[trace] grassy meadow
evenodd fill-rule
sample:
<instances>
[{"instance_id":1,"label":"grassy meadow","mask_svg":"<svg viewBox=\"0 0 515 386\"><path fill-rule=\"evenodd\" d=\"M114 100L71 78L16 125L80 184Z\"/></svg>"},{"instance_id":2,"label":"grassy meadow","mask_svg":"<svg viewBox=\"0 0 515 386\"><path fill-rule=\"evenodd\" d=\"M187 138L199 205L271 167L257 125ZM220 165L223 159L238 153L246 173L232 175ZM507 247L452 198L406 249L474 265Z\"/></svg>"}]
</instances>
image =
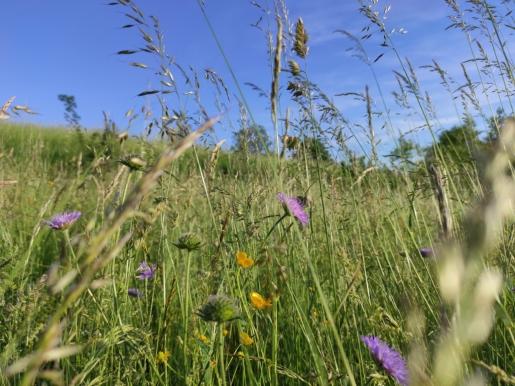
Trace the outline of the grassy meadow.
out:
<instances>
[{"instance_id":1,"label":"grassy meadow","mask_svg":"<svg viewBox=\"0 0 515 386\"><path fill-rule=\"evenodd\" d=\"M200 118L184 132L169 134L163 122L161 138L121 137L118 132L46 127L2 121L0 132L0 385L399 385L381 358L374 359L361 337L375 335L399 353L407 362L409 385L515 385L514 288L515 223L513 218L515 133L509 94L505 99L505 117L488 121L496 138L470 141L451 140L457 129L436 137L421 156L408 159L405 151L392 163L376 156L373 124L362 126L370 142L365 154L353 153L343 144L340 159L323 157L304 137L330 142L326 129L337 119L336 108L323 98L310 101L310 95L324 96L295 61L307 57L305 26L297 22L290 42L279 33L275 45L270 98L272 125L281 135L275 151L225 150L209 147L196 141L215 123ZM404 81L412 87L410 97L432 131L431 115L415 84L416 78L407 70ZM487 69L506 82L497 84L499 94L514 87L510 60L499 74L493 65ZM279 84L282 80L298 110L287 116L279 107ZM58 213L81 211L80 218L59 230L47 223ZM280 192L292 197L310 218L304 226L292 208L277 199ZM489 32L500 29L482 13ZM117 6L129 8L134 2L119 0ZM493 41L494 51L501 57L502 49ZM294 54L282 52L291 45ZM380 22L364 12L375 25Z\"/></svg>"}]
</instances>

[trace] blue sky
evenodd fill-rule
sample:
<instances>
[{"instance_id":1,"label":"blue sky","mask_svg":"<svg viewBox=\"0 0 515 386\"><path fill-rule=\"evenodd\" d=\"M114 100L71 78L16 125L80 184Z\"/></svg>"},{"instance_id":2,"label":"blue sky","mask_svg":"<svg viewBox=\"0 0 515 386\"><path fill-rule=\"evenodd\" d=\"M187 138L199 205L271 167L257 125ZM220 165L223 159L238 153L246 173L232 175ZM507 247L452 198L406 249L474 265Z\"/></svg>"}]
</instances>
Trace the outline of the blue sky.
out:
<instances>
[{"instance_id":1,"label":"blue sky","mask_svg":"<svg viewBox=\"0 0 515 386\"><path fill-rule=\"evenodd\" d=\"M17 104L28 105L40 114L21 119L48 125L64 124L63 106L57 99L57 94L70 94L76 97L83 125L89 128L101 127L103 109L123 127L127 110L151 102L135 95L159 82L151 71L128 66L131 61L145 62L144 57L117 56L116 51L141 47L140 38L136 31L119 28L128 22L122 7L106 6L107 1L25 0L5 2L0 17L0 34L3 38L0 65L0 103L15 94ZM287 4L292 23L301 15L309 35L310 53L305 64L310 78L322 88L349 119L359 121L365 112L363 103L333 95L344 92L362 92L365 84L369 84L378 110L381 106L368 68L346 50L352 44L334 30L344 29L356 34L368 23L358 12L359 2L351 0L289 0ZM407 34L394 34L395 43L402 56L409 57L416 69L436 59L452 77L461 77L460 62L469 58L463 34L454 30L446 31L449 11L442 0L393 0L387 3L380 0L379 5L392 4L387 23L392 28L405 28ZM251 82L268 91L270 87L271 73L267 55L266 34L251 26L263 13L249 1L221 0L205 0L206 11L240 83ZM236 89L221 55L195 1L139 0L138 4L146 15L158 15L164 33L167 51L184 67L190 65L199 71L210 67L224 79L234 96ZM424 89L428 90L438 111L437 127L446 128L460 120L448 95L439 85L438 77L427 70L417 69L419 79ZM399 67L394 55L378 47L378 40L372 39L365 44L371 58L385 52L375 68L389 107L395 107L390 93L396 86L393 70ZM248 85L242 88L258 123L271 127L267 100L258 96ZM238 110L237 99L232 97L224 124L218 127L213 140L231 139L230 119L236 125ZM421 124L420 117L393 116L394 125L403 133ZM213 92L206 88L201 95L211 115L219 113L213 103ZM287 92L282 90L281 115L294 104L286 98ZM260 26L275 28L273 16L265 16ZM392 140L387 133L379 133L383 138L384 153ZM262 7L273 7L272 0L259 0ZM137 122L131 132L137 135L143 124ZM185 106L194 107L194 102L183 96ZM415 137L427 142L427 134L419 133ZM282 86L286 85L286 73L282 79ZM494 109L498 103L490 103Z\"/></svg>"}]
</instances>

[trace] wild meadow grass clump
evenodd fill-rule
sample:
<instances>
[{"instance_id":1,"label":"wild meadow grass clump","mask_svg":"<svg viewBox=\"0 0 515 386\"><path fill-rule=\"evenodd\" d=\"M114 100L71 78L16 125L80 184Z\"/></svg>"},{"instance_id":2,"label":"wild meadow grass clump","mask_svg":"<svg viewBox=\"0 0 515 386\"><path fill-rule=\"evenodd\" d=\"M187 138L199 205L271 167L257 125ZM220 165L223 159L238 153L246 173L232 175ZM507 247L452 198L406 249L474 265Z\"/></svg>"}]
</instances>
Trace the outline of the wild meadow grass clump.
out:
<instances>
[{"instance_id":1,"label":"wild meadow grass clump","mask_svg":"<svg viewBox=\"0 0 515 386\"><path fill-rule=\"evenodd\" d=\"M470 45L479 81L463 67L465 84L454 91L439 64L431 64L453 99L461 101L466 122L438 135L437 117L411 63L401 57L385 17L390 11L374 2L358 2L365 24L365 38L341 30L372 74L377 61L368 59L368 41L379 36L382 49L391 50L400 63L394 74L400 89L392 95L398 105L417 115L435 141L414 157L415 144L397 137L390 164L380 157L376 126L388 127L393 133L392 112L378 82L376 92L384 110L377 113L371 88L356 94L364 102L365 122L350 122L308 75L309 27L300 19L291 22L284 1L274 2L273 13L260 4L264 17L270 17L269 50L272 79L268 96L275 139L272 148L252 117L252 111L231 68L239 98L241 130L235 135L240 146L231 152L202 142L226 117L211 118L201 100L201 84L194 69L190 75L166 51L159 18L148 16L131 0L111 2L122 9L145 44L143 48L118 51L122 56L143 55L130 65L143 71L155 65L161 88L142 91L139 95L158 99L159 114L148 112L144 136L129 138L106 124L103 132L2 123L0 129L0 384L111 385L450 385L514 384L514 201L515 123L511 101L514 83L509 54L503 40L501 6L493 7L485 1L466 1L467 9L450 0L452 27L461 29ZM221 101L229 95L225 81L212 70L204 73ZM489 137L480 139L469 113L472 108L490 126ZM188 86L197 105L196 111L179 110ZM495 94L503 108L492 116L493 104L477 96L482 92L487 100ZM198 5L218 43L203 2ZM177 68L189 80L182 82L172 72ZM296 109L280 109L287 99ZM1 109L8 118L14 106Z\"/></svg>"}]
</instances>

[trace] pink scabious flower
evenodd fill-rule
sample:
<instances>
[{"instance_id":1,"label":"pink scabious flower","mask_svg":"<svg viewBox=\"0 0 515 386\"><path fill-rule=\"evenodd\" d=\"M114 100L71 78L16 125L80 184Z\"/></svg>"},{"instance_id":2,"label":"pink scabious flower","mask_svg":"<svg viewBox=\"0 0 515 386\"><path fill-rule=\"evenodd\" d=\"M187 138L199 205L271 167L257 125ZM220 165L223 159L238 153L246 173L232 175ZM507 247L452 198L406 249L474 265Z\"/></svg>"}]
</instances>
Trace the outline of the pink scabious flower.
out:
<instances>
[{"instance_id":1,"label":"pink scabious flower","mask_svg":"<svg viewBox=\"0 0 515 386\"><path fill-rule=\"evenodd\" d=\"M44 223L54 230L61 230L66 229L69 227L81 217L81 211L74 211L72 212L67 212L55 215L53 218L47 221L44 221Z\"/></svg>"},{"instance_id":2,"label":"pink scabious flower","mask_svg":"<svg viewBox=\"0 0 515 386\"><path fill-rule=\"evenodd\" d=\"M361 340L369 349L376 360L401 386L408 386L408 382L409 376L406 363L402 356L396 351L389 347L385 342L374 336L361 336Z\"/></svg>"},{"instance_id":3,"label":"pink scabious flower","mask_svg":"<svg viewBox=\"0 0 515 386\"><path fill-rule=\"evenodd\" d=\"M156 269L156 264L149 265L146 261L143 261L139 266L137 270L138 274L136 277L137 279L142 280L153 279Z\"/></svg>"},{"instance_id":4,"label":"pink scabious flower","mask_svg":"<svg viewBox=\"0 0 515 386\"><path fill-rule=\"evenodd\" d=\"M302 204L296 197L288 196L280 191L277 196L278 200L283 204L283 206L288 213L296 218L303 226L307 225L309 221L309 217L305 210Z\"/></svg>"}]
</instances>

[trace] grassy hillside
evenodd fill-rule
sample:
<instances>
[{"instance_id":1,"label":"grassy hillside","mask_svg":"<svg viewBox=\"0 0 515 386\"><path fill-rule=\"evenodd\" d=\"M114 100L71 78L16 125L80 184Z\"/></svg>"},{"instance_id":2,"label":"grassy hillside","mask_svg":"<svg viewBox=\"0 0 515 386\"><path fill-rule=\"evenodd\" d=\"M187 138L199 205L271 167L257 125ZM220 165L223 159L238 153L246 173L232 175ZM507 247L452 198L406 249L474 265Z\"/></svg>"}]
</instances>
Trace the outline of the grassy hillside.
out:
<instances>
[{"instance_id":1,"label":"grassy hillside","mask_svg":"<svg viewBox=\"0 0 515 386\"><path fill-rule=\"evenodd\" d=\"M133 138L121 144L113 137L18 125L1 125L0 130L0 181L17 181L0 185L0 368L4 369L18 359L35 351L35 355L20 368L39 370L40 377L67 384L108 385L207 384L261 385L334 384L394 384L369 353L359 336L375 334L417 365L429 362L452 320L452 308L439 293L437 263L446 253L424 258L418 250L423 247L436 248L441 228L441 215L428 173L423 168L409 172L384 169L350 171L333 162L282 160L267 156L245 157L238 153L221 153L214 157L207 149L193 148L167 166L150 191L131 204L133 192L163 151L164 144L150 144ZM472 372L478 362L513 373L514 353L513 321L514 295L509 284L513 277L514 223L505 225L494 247L486 251L482 265L499 269L506 278L496 304L496 323L482 348L471 352L466 367ZM466 243L469 236L460 225L467 207L482 195L475 167L469 166L458 175L447 175L444 185L454 225L453 235ZM198 311L209 302L237 308L241 317L225 324L204 321ZM277 198L279 191L294 196L307 196L308 225L303 226L285 210ZM81 217L66 230L54 230L45 224L54 214L69 211L81 211ZM136 154L147 163L141 170L133 170L118 161ZM145 261L155 270L146 281L137 279L139 265ZM71 349L42 358L38 353L58 345ZM0 375L0 384L19 384L23 374L8 377ZM502 376L488 373L492 384L501 384ZM104 260L106 264L91 272L91 267ZM130 296L128 290L136 288L140 297ZM444 176L452 165L442 165ZM122 222L114 222L127 209ZM214 310L207 317L220 318ZM493 315L485 304L488 319ZM221 298L207 300L214 293ZM189 244L191 250L178 248Z\"/></svg>"}]
</instances>

